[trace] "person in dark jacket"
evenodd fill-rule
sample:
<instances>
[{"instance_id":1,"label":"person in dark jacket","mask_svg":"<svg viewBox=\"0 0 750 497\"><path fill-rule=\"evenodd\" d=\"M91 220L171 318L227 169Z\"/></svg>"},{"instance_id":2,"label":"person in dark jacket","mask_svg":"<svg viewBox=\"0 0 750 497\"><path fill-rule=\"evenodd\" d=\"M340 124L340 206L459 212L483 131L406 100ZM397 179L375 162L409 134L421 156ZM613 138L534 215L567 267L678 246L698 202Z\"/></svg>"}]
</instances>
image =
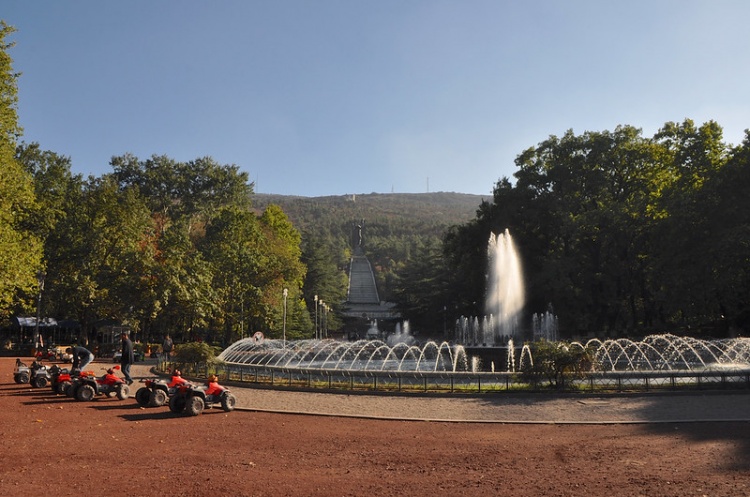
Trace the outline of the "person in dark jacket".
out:
<instances>
[{"instance_id":1,"label":"person in dark jacket","mask_svg":"<svg viewBox=\"0 0 750 497\"><path fill-rule=\"evenodd\" d=\"M134 353L133 344L127 332L121 333L122 341L121 370L125 378L126 384L131 385L133 381L130 375L130 370L131 366L134 362Z\"/></svg>"},{"instance_id":2,"label":"person in dark jacket","mask_svg":"<svg viewBox=\"0 0 750 497\"><path fill-rule=\"evenodd\" d=\"M66 353L71 354L73 357L72 370L82 370L90 363L94 360L94 354L90 351L84 347L80 346L76 346L74 347L70 347L66 349Z\"/></svg>"}]
</instances>

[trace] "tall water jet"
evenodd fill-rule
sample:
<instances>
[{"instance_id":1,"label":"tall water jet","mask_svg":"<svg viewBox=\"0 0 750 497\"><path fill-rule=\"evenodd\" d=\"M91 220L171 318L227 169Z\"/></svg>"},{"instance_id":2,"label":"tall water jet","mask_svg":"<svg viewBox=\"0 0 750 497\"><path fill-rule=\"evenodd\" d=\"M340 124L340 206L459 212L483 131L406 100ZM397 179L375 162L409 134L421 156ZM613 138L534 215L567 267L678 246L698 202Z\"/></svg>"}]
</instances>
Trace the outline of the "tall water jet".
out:
<instances>
[{"instance_id":1,"label":"tall water jet","mask_svg":"<svg viewBox=\"0 0 750 497\"><path fill-rule=\"evenodd\" d=\"M520 259L508 229L498 236L493 233L490 234L488 245L488 281L485 308L485 313L493 318L494 343L506 341L505 337L513 337L519 328L518 321L525 302L525 293Z\"/></svg>"}]
</instances>

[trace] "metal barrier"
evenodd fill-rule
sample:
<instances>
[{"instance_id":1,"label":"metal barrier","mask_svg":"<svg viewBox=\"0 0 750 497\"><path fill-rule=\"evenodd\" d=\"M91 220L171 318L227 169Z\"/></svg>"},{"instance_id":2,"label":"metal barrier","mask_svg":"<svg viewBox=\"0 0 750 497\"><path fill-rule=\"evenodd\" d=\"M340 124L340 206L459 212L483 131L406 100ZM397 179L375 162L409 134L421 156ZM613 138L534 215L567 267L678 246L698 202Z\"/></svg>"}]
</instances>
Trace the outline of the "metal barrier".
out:
<instances>
[{"instance_id":1,"label":"metal barrier","mask_svg":"<svg viewBox=\"0 0 750 497\"><path fill-rule=\"evenodd\" d=\"M179 365L183 370L183 374L192 374L201 377L216 374L224 381L282 388L379 392L456 393L533 392L542 391L615 392L694 389L703 390L727 389L734 390L750 389L750 369L702 370L688 370L605 372L593 372L550 379L542 375L506 372L433 372L381 371L355 371L320 369L304 369L223 363L216 365L199 364ZM158 367L163 371L169 370L170 364L160 362Z\"/></svg>"}]
</instances>

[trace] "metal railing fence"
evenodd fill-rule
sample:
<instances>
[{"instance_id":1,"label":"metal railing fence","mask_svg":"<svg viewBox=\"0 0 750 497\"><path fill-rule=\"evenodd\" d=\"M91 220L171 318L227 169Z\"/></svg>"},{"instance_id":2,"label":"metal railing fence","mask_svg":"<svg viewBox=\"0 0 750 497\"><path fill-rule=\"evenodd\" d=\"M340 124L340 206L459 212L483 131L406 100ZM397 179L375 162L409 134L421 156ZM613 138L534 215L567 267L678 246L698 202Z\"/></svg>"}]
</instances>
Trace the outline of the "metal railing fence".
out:
<instances>
[{"instance_id":1,"label":"metal railing fence","mask_svg":"<svg viewBox=\"0 0 750 497\"><path fill-rule=\"evenodd\" d=\"M606 372L593 372L571 375L561 375L553 379L540 374L505 372L424 372L402 371L354 371L323 369L305 369L221 363L217 364L177 364L184 375L206 377L210 374L216 374L220 381L278 388L374 392L451 393L536 392L540 391L591 392L663 391L693 389L700 390L724 389L737 390L750 389L750 369L714 370L685 370ZM157 367L161 371L167 372L174 364L160 362Z\"/></svg>"}]
</instances>

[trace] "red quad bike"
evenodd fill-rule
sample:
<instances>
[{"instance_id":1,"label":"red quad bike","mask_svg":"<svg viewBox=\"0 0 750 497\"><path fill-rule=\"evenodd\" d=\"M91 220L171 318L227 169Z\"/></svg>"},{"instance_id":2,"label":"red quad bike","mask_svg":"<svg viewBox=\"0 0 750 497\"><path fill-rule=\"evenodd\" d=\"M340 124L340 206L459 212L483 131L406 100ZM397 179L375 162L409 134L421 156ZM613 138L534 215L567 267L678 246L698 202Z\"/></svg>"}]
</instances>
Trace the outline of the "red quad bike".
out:
<instances>
[{"instance_id":1,"label":"red quad bike","mask_svg":"<svg viewBox=\"0 0 750 497\"><path fill-rule=\"evenodd\" d=\"M67 368L61 368L54 364L49 370L51 378L50 381L50 385L53 392L60 395L66 394L73 381L78 374L78 371L71 371Z\"/></svg>"},{"instance_id":2,"label":"red quad bike","mask_svg":"<svg viewBox=\"0 0 750 497\"><path fill-rule=\"evenodd\" d=\"M75 389L74 396L77 401L91 401L96 395L116 396L120 400L126 400L129 396L129 386L125 383L124 379L115 375L113 371L121 369L119 365L111 368L101 377L97 377L91 374L81 373L78 379L69 390Z\"/></svg>"},{"instance_id":3,"label":"red quad bike","mask_svg":"<svg viewBox=\"0 0 750 497\"><path fill-rule=\"evenodd\" d=\"M170 398L169 405L170 410L175 413L185 413L194 416L201 414L205 408L211 408L215 404L220 404L222 408L225 412L230 412L234 410L236 403L236 399L229 389L218 384L216 376L212 375L205 386L197 386L190 384L183 385L179 387L177 392Z\"/></svg>"},{"instance_id":4,"label":"red quad bike","mask_svg":"<svg viewBox=\"0 0 750 497\"><path fill-rule=\"evenodd\" d=\"M86 370L88 371L82 371L78 369L72 369L68 376L62 375L62 378L66 378L70 381L70 385L64 388L64 393L67 397L74 398L76 397L76 393L78 389L82 384L82 379L85 377L95 377L94 371Z\"/></svg>"},{"instance_id":5,"label":"red quad bike","mask_svg":"<svg viewBox=\"0 0 750 497\"><path fill-rule=\"evenodd\" d=\"M178 392L180 386L189 384L190 383L181 376L180 370L175 370L172 375L171 380L168 384L164 379L146 379L144 382L145 386L138 389L135 395L136 400L141 407L160 407L167 403L168 400Z\"/></svg>"}]
</instances>

